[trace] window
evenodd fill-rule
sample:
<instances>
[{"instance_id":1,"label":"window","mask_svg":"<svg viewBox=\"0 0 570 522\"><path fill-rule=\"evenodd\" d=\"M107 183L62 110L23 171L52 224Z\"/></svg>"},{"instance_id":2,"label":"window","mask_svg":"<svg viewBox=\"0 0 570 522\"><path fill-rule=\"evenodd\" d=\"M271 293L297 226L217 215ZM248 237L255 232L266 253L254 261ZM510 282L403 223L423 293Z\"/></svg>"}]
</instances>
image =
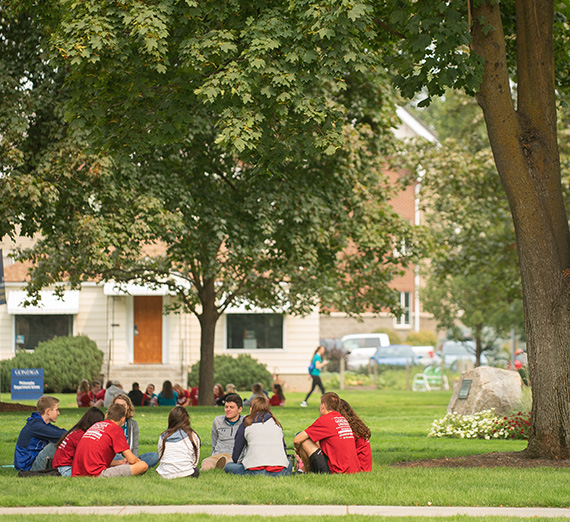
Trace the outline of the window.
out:
<instances>
[{"instance_id":1,"label":"window","mask_svg":"<svg viewBox=\"0 0 570 522\"><path fill-rule=\"evenodd\" d=\"M247 350L258 349L283 349L283 316L279 314L227 314L227 349L243 349Z\"/></svg>"},{"instance_id":2,"label":"window","mask_svg":"<svg viewBox=\"0 0 570 522\"><path fill-rule=\"evenodd\" d=\"M73 320L73 315L15 315L15 323L16 349L22 349L31 350L35 349L40 342L46 341L58 336L67 336L72 334Z\"/></svg>"},{"instance_id":3,"label":"window","mask_svg":"<svg viewBox=\"0 0 570 522\"><path fill-rule=\"evenodd\" d=\"M410 326L410 320L411 310L410 306L411 292L400 292L400 305L403 310L403 314L396 318L396 326Z\"/></svg>"}]
</instances>

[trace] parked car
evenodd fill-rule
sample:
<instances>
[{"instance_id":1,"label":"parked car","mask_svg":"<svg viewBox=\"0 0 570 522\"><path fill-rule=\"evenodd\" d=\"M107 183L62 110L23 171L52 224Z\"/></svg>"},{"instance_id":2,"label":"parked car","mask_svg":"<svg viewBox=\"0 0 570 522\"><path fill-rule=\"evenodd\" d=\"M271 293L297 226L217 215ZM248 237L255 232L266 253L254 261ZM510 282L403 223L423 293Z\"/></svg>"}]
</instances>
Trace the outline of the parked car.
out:
<instances>
[{"instance_id":1,"label":"parked car","mask_svg":"<svg viewBox=\"0 0 570 522\"><path fill-rule=\"evenodd\" d=\"M382 346L378 348L374 357L379 365L389 365L404 366L417 364L418 360L413 348L411 345L400 344L396 345Z\"/></svg>"},{"instance_id":2,"label":"parked car","mask_svg":"<svg viewBox=\"0 0 570 522\"><path fill-rule=\"evenodd\" d=\"M423 366L441 366L441 356L435 352L435 348L430 345L426 346L412 346L413 351L415 352L416 356L417 363Z\"/></svg>"},{"instance_id":3,"label":"parked car","mask_svg":"<svg viewBox=\"0 0 570 522\"><path fill-rule=\"evenodd\" d=\"M356 371L363 366L367 366L372 358L374 357L379 346L388 346L390 343L388 335L384 333L372 333L368 334L352 334L346 335L341 338L341 342L344 350L348 353L346 360L346 366L348 370Z\"/></svg>"},{"instance_id":4,"label":"parked car","mask_svg":"<svg viewBox=\"0 0 570 522\"><path fill-rule=\"evenodd\" d=\"M449 368L454 371L458 370L462 362L469 367L474 367L476 360L476 345L475 341L469 340L463 341L446 341L440 346L439 354L444 360L445 367ZM482 352L480 360L481 366L488 366L488 361L486 355Z\"/></svg>"}]
</instances>

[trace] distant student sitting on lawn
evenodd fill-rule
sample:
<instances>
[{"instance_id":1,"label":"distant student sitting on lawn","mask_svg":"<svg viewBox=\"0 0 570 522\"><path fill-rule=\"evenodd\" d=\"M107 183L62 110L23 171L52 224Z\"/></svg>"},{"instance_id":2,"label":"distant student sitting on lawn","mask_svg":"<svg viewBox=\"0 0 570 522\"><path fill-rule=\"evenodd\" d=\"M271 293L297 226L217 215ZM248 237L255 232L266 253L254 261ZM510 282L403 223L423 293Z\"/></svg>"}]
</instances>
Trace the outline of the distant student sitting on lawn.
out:
<instances>
[{"instance_id":1,"label":"distant student sitting on lawn","mask_svg":"<svg viewBox=\"0 0 570 522\"><path fill-rule=\"evenodd\" d=\"M355 438L355 446L360 465L360 470L366 472L372 471L372 458L370 442L371 431L368 427L354 411L347 401L340 399L339 410L338 410L341 415L347 419L354 434Z\"/></svg>"},{"instance_id":2,"label":"distant student sitting on lawn","mask_svg":"<svg viewBox=\"0 0 570 522\"><path fill-rule=\"evenodd\" d=\"M142 406L157 406L157 402L158 396L155 392L155 388L154 384L149 384L146 389L145 394L144 392L143 397Z\"/></svg>"},{"instance_id":3,"label":"distant student sitting on lawn","mask_svg":"<svg viewBox=\"0 0 570 522\"><path fill-rule=\"evenodd\" d=\"M91 407L85 413L76 425L73 426L66 435L60 438L56 445L57 448L53 459L52 466L58 469L61 476L71 477L72 465L77 446L84 434L92 425L98 422L103 421L105 417L103 412L99 408Z\"/></svg>"},{"instance_id":4,"label":"distant student sitting on lawn","mask_svg":"<svg viewBox=\"0 0 570 522\"><path fill-rule=\"evenodd\" d=\"M80 408L88 408L94 405L93 396L90 392L90 388L89 381L84 378L80 383L77 391L76 400L77 406Z\"/></svg>"},{"instance_id":5,"label":"distant student sitting on lawn","mask_svg":"<svg viewBox=\"0 0 570 522\"><path fill-rule=\"evenodd\" d=\"M338 411L340 404L340 397L335 393L328 392L322 395L319 409L320 417L309 427L295 436L294 441L296 453L302 459L305 472L326 473L356 473L360 471L360 463L356 451L354 435L349 423Z\"/></svg>"},{"instance_id":6,"label":"distant student sitting on lawn","mask_svg":"<svg viewBox=\"0 0 570 522\"><path fill-rule=\"evenodd\" d=\"M173 390L172 384L170 380L166 380L163 384L162 391L158 395L157 402L158 406L173 406L177 405L178 397L177 392Z\"/></svg>"},{"instance_id":7,"label":"distant student sitting on lawn","mask_svg":"<svg viewBox=\"0 0 570 522\"><path fill-rule=\"evenodd\" d=\"M145 473L148 468L147 464L134 455L130 449L121 427L126 419L126 408L121 404L114 403L109 406L106 420L97 423L87 430L78 444L72 466L72 476L94 476L109 477L139 475ZM113 460L117 453L122 453L125 458L121 460Z\"/></svg>"},{"instance_id":8,"label":"distant student sitting on lawn","mask_svg":"<svg viewBox=\"0 0 570 522\"><path fill-rule=\"evenodd\" d=\"M191 406L190 391L185 389L179 384L175 384L174 389L178 395L177 405L185 407Z\"/></svg>"},{"instance_id":9,"label":"distant student sitting on lawn","mask_svg":"<svg viewBox=\"0 0 570 522\"><path fill-rule=\"evenodd\" d=\"M27 470L38 471L46 468L48 458L53 457L56 449L55 444L62 436L66 434L66 430L53 425L56 421L60 413L59 408L59 399L51 396L43 395L37 402L37 410L28 418L17 439L14 456L14 465L17 470Z\"/></svg>"},{"instance_id":10,"label":"distant student sitting on lawn","mask_svg":"<svg viewBox=\"0 0 570 522\"><path fill-rule=\"evenodd\" d=\"M243 402L244 406L250 406L250 405L254 398L259 397L267 397L267 395L264 390L263 385L263 384L258 382L252 385L252 395L247 399Z\"/></svg>"},{"instance_id":11,"label":"distant student sitting on lawn","mask_svg":"<svg viewBox=\"0 0 570 522\"><path fill-rule=\"evenodd\" d=\"M273 394L269 401L271 406L284 406L285 404L285 396L284 396L281 384L277 383L273 384Z\"/></svg>"},{"instance_id":12,"label":"distant student sitting on lawn","mask_svg":"<svg viewBox=\"0 0 570 522\"><path fill-rule=\"evenodd\" d=\"M130 392L129 390L128 396L131 401L133 406L142 406L144 394L143 393L140 389L140 386L138 382L134 382L133 384L132 382L132 388Z\"/></svg>"},{"instance_id":13,"label":"distant student sitting on lawn","mask_svg":"<svg viewBox=\"0 0 570 522\"><path fill-rule=\"evenodd\" d=\"M189 477L198 478L199 474L197 466L199 459L200 446L201 442L199 437L195 431L191 429L189 414L185 407L178 405L170 411L168 419L168 427L166 431L162 433L158 441L158 453L160 457L160 462L156 472L164 478L169 479L184 477Z\"/></svg>"},{"instance_id":14,"label":"distant student sitting on lawn","mask_svg":"<svg viewBox=\"0 0 570 522\"><path fill-rule=\"evenodd\" d=\"M211 434L211 455L203 460L201 466L201 471L210 470L216 468L223 469L227 462L232 462L232 456L237 430L242 423L244 417L240 415L243 407L243 401L239 395L235 394L227 396L224 406L225 415L218 416L214 418Z\"/></svg>"}]
</instances>

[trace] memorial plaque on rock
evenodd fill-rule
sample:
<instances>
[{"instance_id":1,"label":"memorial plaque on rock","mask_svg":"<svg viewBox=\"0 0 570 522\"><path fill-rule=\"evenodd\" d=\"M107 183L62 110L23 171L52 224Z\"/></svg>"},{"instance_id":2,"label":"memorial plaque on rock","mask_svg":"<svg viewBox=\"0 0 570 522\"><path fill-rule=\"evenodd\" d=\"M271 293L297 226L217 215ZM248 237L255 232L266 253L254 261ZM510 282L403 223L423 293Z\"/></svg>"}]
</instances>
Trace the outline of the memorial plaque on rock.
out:
<instances>
[{"instance_id":1,"label":"memorial plaque on rock","mask_svg":"<svg viewBox=\"0 0 570 522\"><path fill-rule=\"evenodd\" d=\"M519 408L522 398L522 381L520 375L515 371L489 367L480 367L463 372L459 381L456 385L447 409L447 413L459 413L463 415L467 415L494 408L497 414L503 415L514 409Z\"/></svg>"}]
</instances>

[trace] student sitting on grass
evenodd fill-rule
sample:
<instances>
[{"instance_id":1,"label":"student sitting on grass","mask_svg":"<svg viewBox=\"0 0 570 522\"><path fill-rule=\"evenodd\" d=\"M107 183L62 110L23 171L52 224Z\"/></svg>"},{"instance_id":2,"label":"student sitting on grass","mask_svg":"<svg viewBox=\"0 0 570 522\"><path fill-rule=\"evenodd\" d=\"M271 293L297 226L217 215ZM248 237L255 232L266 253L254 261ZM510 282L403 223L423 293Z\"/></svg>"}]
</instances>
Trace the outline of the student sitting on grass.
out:
<instances>
[{"instance_id":1,"label":"student sitting on grass","mask_svg":"<svg viewBox=\"0 0 570 522\"><path fill-rule=\"evenodd\" d=\"M274 384L273 385L273 394L269 401L271 406L284 406L285 404L285 397L283 393L282 387L280 384L276 383Z\"/></svg>"},{"instance_id":2,"label":"student sitting on grass","mask_svg":"<svg viewBox=\"0 0 570 522\"><path fill-rule=\"evenodd\" d=\"M129 448L127 441L121 428L126 419L126 408L121 404L114 403L109 406L106 420L96 423L87 430L78 444L72 466L72 476L94 476L109 477L139 475L145 473L148 468L147 464L134 455ZM122 453L125 458L121 460L113 460L117 453Z\"/></svg>"},{"instance_id":3,"label":"student sitting on grass","mask_svg":"<svg viewBox=\"0 0 570 522\"><path fill-rule=\"evenodd\" d=\"M134 455L145 461L149 468L155 466L158 462L158 454L155 452L149 452L139 455L139 426L137 422L134 418L134 407L129 397L124 394L119 394L113 399L113 403L122 404L126 410L126 420L122 427L122 429L126 438L130 448ZM122 455L118 454L115 458L122 459Z\"/></svg>"},{"instance_id":4,"label":"student sitting on grass","mask_svg":"<svg viewBox=\"0 0 570 522\"><path fill-rule=\"evenodd\" d=\"M46 469L49 459L53 457L56 449L55 444L67 431L54 425L60 413L59 408L59 399L46 395L37 400L37 410L28 418L17 439L14 456L14 465L16 470L29 470L36 471Z\"/></svg>"},{"instance_id":5,"label":"student sitting on grass","mask_svg":"<svg viewBox=\"0 0 570 522\"><path fill-rule=\"evenodd\" d=\"M158 453L160 461L157 471L163 478L170 479L185 477L199 478L199 471L197 467L199 456L201 442L199 437L195 431L191 429L189 414L185 407L177 405L170 411L168 419L168 427L166 431L162 433L158 441Z\"/></svg>"},{"instance_id":6,"label":"student sitting on grass","mask_svg":"<svg viewBox=\"0 0 570 522\"><path fill-rule=\"evenodd\" d=\"M99 409L95 407L90 407L85 413L76 425L71 428L67 434L60 438L56 445L57 448L53 459L52 466L58 469L60 475L67 477L71 477L72 465L77 446L84 434L92 425L98 422L103 421L105 417L103 412Z\"/></svg>"},{"instance_id":7,"label":"student sitting on grass","mask_svg":"<svg viewBox=\"0 0 570 522\"><path fill-rule=\"evenodd\" d=\"M90 388L89 381L84 378L80 383L77 391L76 400L77 406L80 408L88 408L93 406L93 397L90 392Z\"/></svg>"},{"instance_id":8,"label":"student sitting on grass","mask_svg":"<svg viewBox=\"0 0 570 522\"><path fill-rule=\"evenodd\" d=\"M349 423L338 411L340 404L340 397L335 393L330 392L322 395L319 409L320 417L309 427L295 436L294 441L296 452L303 462L305 472L326 473L356 473L360 471L360 463L356 453L355 438Z\"/></svg>"},{"instance_id":9,"label":"student sitting on grass","mask_svg":"<svg viewBox=\"0 0 570 522\"><path fill-rule=\"evenodd\" d=\"M211 434L211 455L203 459L201 466L201 471L211 470L215 468L219 469L223 469L227 462L232 462L232 454L234 446L236 433L244 418L241 414L243 406L243 402L241 398L238 394L231 394L226 397L224 408L225 415L216 416L213 422Z\"/></svg>"},{"instance_id":10,"label":"student sitting on grass","mask_svg":"<svg viewBox=\"0 0 570 522\"><path fill-rule=\"evenodd\" d=\"M263 385L263 384L258 382L252 385L252 394L249 399L247 399L243 402L244 406L250 406L251 402L257 397L267 397L267 395L264 390Z\"/></svg>"},{"instance_id":11,"label":"student sitting on grass","mask_svg":"<svg viewBox=\"0 0 570 522\"><path fill-rule=\"evenodd\" d=\"M237 432L232 457L233 462L226 463L225 473L241 475L249 475L262 474L270 476L279 476L290 475L292 471L292 464L287 457L282 427L271 412L269 400L265 396L253 398L250 413L244 420Z\"/></svg>"},{"instance_id":12,"label":"student sitting on grass","mask_svg":"<svg viewBox=\"0 0 570 522\"><path fill-rule=\"evenodd\" d=\"M339 412L349 423L355 437L355 446L360 465L360 471L368 472L372 470L372 458L370 442L371 431L368 427L354 411L347 401L340 399Z\"/></svg>"},{"instance_id":13,"label":"student sitting on grass","mask_svg":"<svg viewBox=\"0 0 570 522\"><path fill-rule=\"evenodd\" d=\"M158 406L173 406L177 405L178 397L177 392L173 390L171 381L167 380L163 384L162 391L158 395L157 402Z\"/></svg>"},{"instance_id":14,"label":"student sitting on grass","mask_svg":"<svg viewBox=\"0 0 570 522\"><path fill-rule=\"evenodd\" d=\"M144 392L143 397L142 406L157 406L157 402L158 396L155 392L155 388L154 384L149 384L146 389L145 394Z\"/></svg>"}]
</instances>

